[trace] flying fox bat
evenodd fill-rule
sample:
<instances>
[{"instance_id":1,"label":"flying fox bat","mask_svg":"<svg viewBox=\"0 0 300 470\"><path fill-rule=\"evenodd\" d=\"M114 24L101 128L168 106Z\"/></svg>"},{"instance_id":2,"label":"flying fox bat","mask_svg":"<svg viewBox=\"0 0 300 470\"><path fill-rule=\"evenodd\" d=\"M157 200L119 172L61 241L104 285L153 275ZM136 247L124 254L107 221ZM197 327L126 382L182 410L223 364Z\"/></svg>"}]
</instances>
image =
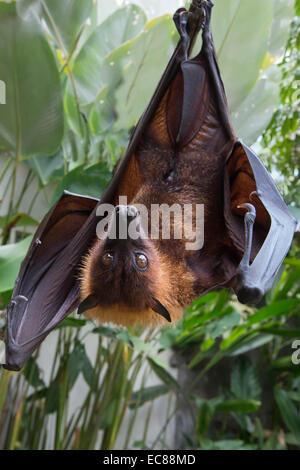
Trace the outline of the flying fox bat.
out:
<instances>
[{"instance_id":1,"label":"flying fox bat","mask_svg":"<svg viewBox=\"0 0 300 470\"><path fill-rule=\"evenodd\" d=\"M180 318L183 308L200 295L219 287L232 288L242 303L258 303L271 285L291 243L296 224L267 170L252 150L237 139L231 124L225 93L217 62L210 26L212 4L210 0L192 1L190 10L180 9L173 15L180 37L179 42L147 108L137 124L125 155L100 201L66 192L45 217L38 229L21 268L8 309L8 318L5 368L18 370L52 329L77 307L79 312L103 322L108 321L124 325L173 323ZM145 236L140 207L145 207L149 213L152 205L182 206L192 204L191 230L196 226L196 205L203 207L204 242L199 249L187 250L187 239L174 237L168 240L161 236L163 227L158 227L158 237ZM107 214L98 213L103 204L110 204L114 207L106 227L98 238L96 230ZM189 58L197 33L202 30L203 43L200 53L193 58ZM125 227L125 237L113 236L121 226ZM131 236L129 228L135 222L137 236ZM171 231L177 229L174 216L171 222ZM120 196L126 196L127 204L119 203Z\"/></svg>"}]
</instances>

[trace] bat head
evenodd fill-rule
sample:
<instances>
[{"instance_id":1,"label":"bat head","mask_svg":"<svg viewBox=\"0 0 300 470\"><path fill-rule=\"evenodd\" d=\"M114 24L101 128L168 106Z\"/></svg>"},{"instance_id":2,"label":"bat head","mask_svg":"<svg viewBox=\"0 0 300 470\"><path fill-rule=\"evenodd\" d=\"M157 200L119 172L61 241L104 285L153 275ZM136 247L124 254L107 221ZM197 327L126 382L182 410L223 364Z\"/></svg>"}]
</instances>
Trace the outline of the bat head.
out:
<instances>
[{"instance_id":1,"label":"bat head","mask_svg":"<svg viewBox=\"0 0 300 470\"><path fill-rule=\"evenodd\" d=\"M101 322L111 321L118 324L128 325L141 324L157 324L161 322L172 321L174 307L171 306L169 296L169 280L168 271L151 240L146 238L143 231L139 213L134 206L117 206L112 215L106 235L103 239L97 240L85 260L81 275L81 287L82 301L77 312L82 313L87 311L86 316L98 319Z\"/></svg>"}]
</instances>

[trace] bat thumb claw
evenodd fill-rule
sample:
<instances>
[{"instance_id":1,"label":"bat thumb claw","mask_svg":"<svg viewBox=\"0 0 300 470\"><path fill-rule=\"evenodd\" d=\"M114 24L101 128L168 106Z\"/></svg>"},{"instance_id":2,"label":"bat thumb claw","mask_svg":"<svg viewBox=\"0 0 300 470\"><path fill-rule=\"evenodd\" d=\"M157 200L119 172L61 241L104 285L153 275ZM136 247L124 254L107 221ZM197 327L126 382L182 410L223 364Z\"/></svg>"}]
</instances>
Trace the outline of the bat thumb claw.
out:
<instances>
[{"instance_id":1,"label":"bat thumb claw","mask_svg":"<svg viewBox=\"0 0 300 470\"><path fill-rule=\"evenodd\" d=\"M260 197L260 193L259 192L255 190L256 191L252 191L249 196L250 201L253 201L254 197L258 198Z\"/></svg>"}]
</instances>

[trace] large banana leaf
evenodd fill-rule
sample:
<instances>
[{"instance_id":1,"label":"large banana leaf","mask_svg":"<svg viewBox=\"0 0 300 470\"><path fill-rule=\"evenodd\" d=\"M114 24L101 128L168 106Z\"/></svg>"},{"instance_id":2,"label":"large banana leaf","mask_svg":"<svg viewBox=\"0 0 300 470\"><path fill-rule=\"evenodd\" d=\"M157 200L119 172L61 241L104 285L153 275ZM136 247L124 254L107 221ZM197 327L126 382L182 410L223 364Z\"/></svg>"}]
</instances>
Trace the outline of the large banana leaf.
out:
<instances>
[{"instance_id":1,"label":"large banana leaf","mask_svg":"<svg viewBox=\"0 0 300 470\"><path fill-rule=\"evenodd\" d=\"M167 63L168 54L167 54L171 41L171 34L173 30L173 24L168 14L148 22L143 31L131 44L130 55L131 61L123 70L123 81L116 93L117 104L116 108L118 116L116 128L130 128L136 123L150 99Z\"/></svg>"},{"instance_id":2,"label":"large banana leaf","mask_svg":"<svg viewBox=\"0 0 300 470\"><path fill-rule=\"evenodd\" d=\"M49 29L58 46L59 47L63 47L66 54L71 52L82 26L90 14L92 9L93 4L92 0L41 0L41 11Z\"/></svg>"},{"instance_id":3,"label":"large banana leaf","mask_svg":"<svg viewBox=\"0 0 300 470\"><path fill-rule=\"evenodd\" d=\"M39 25L32 15L24 21L16 14L16 3L8 4L0 1L0 77L6 84L6 104L0 106L0 147L10 150L24 158L40 153L50 155L56 152L60 144L63 133L63 113L60 81L58 72L53 55L45 37Z\"/></svg>"},{"instance_id":4,"label":"large banana leaf","mask_svg":"<svg viewBox=\"0 0 300 470\"><path fill-rule=\"evenodd\" d=\"M107 68L104 63L107 56L120 46L136 36L141 31L146 21L145 13L138 7L134 5L129 5L116 11L97 27L82 48L75 61L72 72L74 76L77 93L81 104L87 104L95 101L99 93L107 84ZM111 67L115 66L112 60L110 61Z\"/></svg>"}]
</instances>

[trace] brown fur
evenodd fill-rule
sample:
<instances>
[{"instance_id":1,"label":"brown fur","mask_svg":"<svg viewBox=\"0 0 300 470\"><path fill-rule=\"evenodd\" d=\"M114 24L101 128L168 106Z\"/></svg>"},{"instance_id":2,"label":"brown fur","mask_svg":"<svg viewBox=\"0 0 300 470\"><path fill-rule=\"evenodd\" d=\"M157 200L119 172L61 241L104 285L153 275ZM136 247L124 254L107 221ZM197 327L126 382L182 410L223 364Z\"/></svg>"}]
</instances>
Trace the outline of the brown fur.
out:
<instances>
[{"instance_id":1,"label":"brown fur","mask_svg":"<svg viewBox=\"0 0 300 470\"><path fill-rule=\"evenodd\" d=\"M179 295L174 300L173 293L178 287L176 283L176 273L172 272L172 267L166 256L157 252L152 248L146 252L149 256L150 264L149 270L144 272L136 273L141 281L139 285L135 291L130 273L124 281L120 273L113 273L110 279L105 272L105 270L99 264L99 258L101 254L103 245L103 241L99 240L92 248L84 261L81 276L81 284L82 301L91 294L103 293L99 297L99 306L88 311L85 316L96 319L101 323L108 322L113 322L116 324L133 326L134 325L162 325L166 323L164 319L152 310L147 304L147 300L152 296L156 298L166 307L170 314L173 323L178 321L182 313L182 308ZM117 290L123 286L131 291L127 297L127 306L122 299L122 290ZM186 273L177 271L177 275L181 274L182 278L187 277ZM115 293L115 300L112 299L112 293Z\"/></svg>"},{"instance_id":2,"label":"brown fur","mask_svg":"<svg viewBox=\"0 0 300 470\"><path fill-rule=\"evenodd\" d=\"M165 320L151 309L153 296L169 311L173 323L179 319L183 308L198 296L217 286L227 286L234 285L234 278L240 255L228 235L224 218L224 204L223 199L225 162L233 147L234 136L229 140L220 122L217 109L207 78L204 77L203 97L196 102L204 108L199 110L202 118L193 123L189 133L185 130L184 141L176 145L176 135L180 121L180 109L182 98L182 77L178 76L173 82L162 99L152 120L145 131L135 152L132 156L116 194L115 204L118 205L118 196L126 195L128 205L142 204L147 207L149 215L152 204L182 205L187 204L204 204L204 247L197 251L186 251L185 246L187 239L179 239L162 240L162 226L160 226L160 239L119 242L113 246L120 251L119 260L114 269L106 272L100 265L101 254L106 245L106 240L98 240L86 258L82 272L82 300L92 294L98 299L98 306L88 311L87 316L95 318L101 322L111 321L118 324L130 325L165 324ZM138 272L133 268L130 256L137 248L148 254L150 262L148 271ZM171 228L171 235L174 228L174 219ZM196 220L192 221L194 230Z\"/></svg>"}]
</instances>

